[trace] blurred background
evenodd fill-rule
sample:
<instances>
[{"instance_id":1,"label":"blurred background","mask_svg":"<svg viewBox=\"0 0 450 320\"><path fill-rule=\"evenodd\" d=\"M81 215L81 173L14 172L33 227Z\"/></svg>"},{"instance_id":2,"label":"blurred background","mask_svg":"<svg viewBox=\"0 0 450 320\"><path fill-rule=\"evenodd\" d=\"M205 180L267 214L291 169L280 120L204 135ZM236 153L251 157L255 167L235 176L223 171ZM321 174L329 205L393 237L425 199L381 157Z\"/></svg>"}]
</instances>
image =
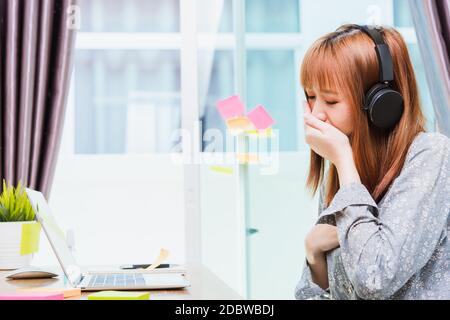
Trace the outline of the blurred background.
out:
<instances>
[{"instance_id":1,"label":"blurred background","mask_svg":"<svg viewBox=\"0 0 450 320\"><path fill-rule=\"evenodd\" d=\"M314 40L344 23L378 24L395 26L406 39L415 70L428 130L435 131L435 119L423 63L407 0L197 0L194 7L186 0L80 0L81 28L77 33L74 71L72 77L63 138L50 203L59 223L70 233L74 254L80 264L150 263L163 246L170 250L170 263L185 263L190 246L187 226L198 224L193 246L198 249L191 254L243 296L252 299L292 299L295 285L299 279L304 259L303 239L317 217L317 199L310 196L304 187L309 158L309 150L303 139L301 103L304 97L299 82L299 68L304 53ZM225 126L215 107L216 101L238 93L249 110L258 104L263 104L275 119L279 140L279 169L276 175L261 175L257 166L237 167L230 173L212 171L207 165L199 165L193 179L187 179L185 168L172 162L172 154L181 152L171 134L186 121L196 119L202 122L201 133L212 127L224 132ZM35 263L57 264L43 238ZM191 220L186 204L191 192L195 195L197 206ZM195 83L185 90L183 83Z\"/></svg>"}]
</instances>

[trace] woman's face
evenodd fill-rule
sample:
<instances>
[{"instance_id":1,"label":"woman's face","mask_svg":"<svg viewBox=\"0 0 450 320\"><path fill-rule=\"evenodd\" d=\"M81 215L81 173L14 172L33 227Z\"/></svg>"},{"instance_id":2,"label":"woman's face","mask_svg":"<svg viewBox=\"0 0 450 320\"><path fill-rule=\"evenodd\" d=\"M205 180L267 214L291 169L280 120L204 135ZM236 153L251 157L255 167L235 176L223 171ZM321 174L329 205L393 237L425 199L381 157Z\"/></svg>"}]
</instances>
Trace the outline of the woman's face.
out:
<instances>
[{"instance_id":1,"label":"woman's face","mask_svg":"<svg viewBox=\"0 0 450 320\"><path fill-rule=\"evenodd\" d=\"M313 115L322 120L334 126L348 136L352 134L353 129L350 104L346 103L343 96L337 92L330 90L321 90L315 87L311 88L306 88L307 99Z\"/></svg>"}]
</instances>

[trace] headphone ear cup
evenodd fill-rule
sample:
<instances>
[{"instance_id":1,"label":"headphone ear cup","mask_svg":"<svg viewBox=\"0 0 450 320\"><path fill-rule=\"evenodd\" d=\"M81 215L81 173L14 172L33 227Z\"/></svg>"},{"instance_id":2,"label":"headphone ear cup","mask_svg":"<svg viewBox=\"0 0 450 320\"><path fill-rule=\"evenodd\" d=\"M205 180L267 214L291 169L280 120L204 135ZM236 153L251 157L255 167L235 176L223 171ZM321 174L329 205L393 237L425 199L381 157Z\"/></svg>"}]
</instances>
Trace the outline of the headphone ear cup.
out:
<instances>
[{"instance_id":1,"label":"headphone ear cup","mask_svg":"<svg viewBox=\"0 0 450 320\"><path fill-rule=\"evenodd\" d=\"M368 109L369 117L371 121L375 126L379 128L384 129L392 127L399 122L404 110L404 105L403 98L400 93L394 90L389 87L385 86L386 87L380 87L376 90L370 93L368 104Z\"/></svg>"},{"instance_id":2,"label":"headphone ear cup","mask_svg":"<svg viewBox=\"0 0 450 320\"><path fill-rule=\"evenodd\" d=\"M383 84L377 83L369 89L365 95L364 104L363 110L370 111L370 108L372 104L373 99L376 93L383 89L387 87L385 84Z\"/></svg>"}]
</instances>

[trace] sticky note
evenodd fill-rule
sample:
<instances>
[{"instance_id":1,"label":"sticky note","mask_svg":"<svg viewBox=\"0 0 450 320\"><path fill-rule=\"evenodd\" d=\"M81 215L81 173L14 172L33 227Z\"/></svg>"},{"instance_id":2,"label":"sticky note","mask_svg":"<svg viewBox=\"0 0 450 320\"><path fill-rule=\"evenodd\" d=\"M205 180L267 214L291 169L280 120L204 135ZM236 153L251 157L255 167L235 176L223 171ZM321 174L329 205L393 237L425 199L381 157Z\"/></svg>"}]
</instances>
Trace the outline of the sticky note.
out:
<instances>
[{"instance_id":1,"label":"sticky note","mask_svg":"<svg viewBox=\"0 0 450 320\"><path fill-rule=\"evenodd\" d=\"M217 172L231 175L232 173L233 175L233 168L229 167L215 166L209 166L210 170Z\"/></svg>"},{"instance_id":2,"label":"sticky note","mask_svg":"<svg viewBox=\"0 0 450 320\"><path fill-rule=\"evenodd\" d=\"M21 245L20 254L25 255L37 252L39 249L40 234L41 226L39 223L23 223L22 226L22 230Z\"/></svg>"},{"instance_id":3,"label":"sticky note","mask_svg":"<svg viewBox=\"0 0 450 320\"><path fill-rule=\"evenodd\" d=\"M257 163L259 160L259 158L257 154L250 153L247 153L243 154L238 154L236 155L239 162L240 163Z\"/></svg>"},{"instance_id":4,"label":"sticky note","mask_svg":"<svg viewBox=\"0 0 450 320\"><path fill-rule=\"evenodd\" d=\"M226 120L226 122L228 129L233 130L242 130L242 131L246 130L250 130L254 129L254 126L246 116L239 116L241 117L237 117Z\"/></svg>"},{"instance_id":5,"label":"sticky note","mask_svg":"<svg viewBox=\"0 0 450 320\"><path fill-rule=\"evenodd\" d=\"M14 293L16 294L0 295L0 300L61 300L65 299L63 293Z\"/></svg>"},{"instance_id":6,"label":"sticky note","mask_svg":"<svg viewBox=\"0 0 450 320\"><path fill-rule=\"evenodd\" d=\"M36 287L34 288L22 288L17 290L18 293L26 293L24 292L31 293L62 293L65 299L66 298L81 296L81 289L79 288L66 288L40 287Z\"/></svg>"},{"instance_id":7,"label":"sticky note","mask_svg":"<svg viewBox=\"0 0 450 320\"><path fill-rule=\"evenodd\" d=\"M220 114L225 120L233 117L236 117L241 115L245 112L245 108L239 97L236 95L217 102L216 106L218 111Z\"/></svg>"},{"instance_id":8,"label":"sticky note","mask_svg":"<svg viewBox=\"0 0 450 320\"><path fill-rule=\"evenodd\" d=\"M101 291L88 295L88 300L149 300L150 296L150 292L139 292L119 291Z\"/></svg>"},{"instance_id":9,"label":"sticky note","mask_svg":"<svg viewBox=\"0 0 450 320\"><path fill-rule=\"evenodd\" d=\"M272 128L268 128L264 130L246 130L245 133L252 136L263 137L272 137L273 133L273 132Z\"/></svg>"},{"instance_id":10,"label":"sticky note","mask_svg":"<svg viewBox=\"0 0 450 320\"><path fill-rule=\"evenodd\" d=\"M163 248L161 248L160 251L160 253L156 260L148 267L144 270L152 270L159 266L166 258L167 260L168 254L169 256L169 251Z\"/></svg>"},{"instance_id":11,"label":"sticky note","mask_svg":"<svg viewBox=\"0 0 450 320\"><path fill-rule=\"evenodd\" d=\"M267 111L262 105L258 105L258 106L248 113L247 115L249 119L257 129L262 130L267 128L274 124L275 121L272 118Z\"/></svg>"}]
</instances>

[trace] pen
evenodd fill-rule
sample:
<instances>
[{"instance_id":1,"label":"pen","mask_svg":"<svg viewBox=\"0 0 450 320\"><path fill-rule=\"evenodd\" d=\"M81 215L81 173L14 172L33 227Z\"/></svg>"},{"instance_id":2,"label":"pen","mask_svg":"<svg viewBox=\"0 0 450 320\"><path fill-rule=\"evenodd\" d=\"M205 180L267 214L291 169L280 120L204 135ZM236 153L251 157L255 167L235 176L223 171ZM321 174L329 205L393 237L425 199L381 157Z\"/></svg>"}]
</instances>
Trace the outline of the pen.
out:
<instances>
[{"instance_id":1,"label":"pen","mask_svg":"<svg viewBox=\"0 0 450 320\"><path fill-rule=\"evenodd\" d=\"M144 269L150 266L152 264L134 264L132 265L124 265L120 266L120 269L137 269L144 268ZM156 268L168 268L173 267L178 265L174 264L169 264L165 263L167 264L161 264Z\"/></svg>"}]
</instances>

